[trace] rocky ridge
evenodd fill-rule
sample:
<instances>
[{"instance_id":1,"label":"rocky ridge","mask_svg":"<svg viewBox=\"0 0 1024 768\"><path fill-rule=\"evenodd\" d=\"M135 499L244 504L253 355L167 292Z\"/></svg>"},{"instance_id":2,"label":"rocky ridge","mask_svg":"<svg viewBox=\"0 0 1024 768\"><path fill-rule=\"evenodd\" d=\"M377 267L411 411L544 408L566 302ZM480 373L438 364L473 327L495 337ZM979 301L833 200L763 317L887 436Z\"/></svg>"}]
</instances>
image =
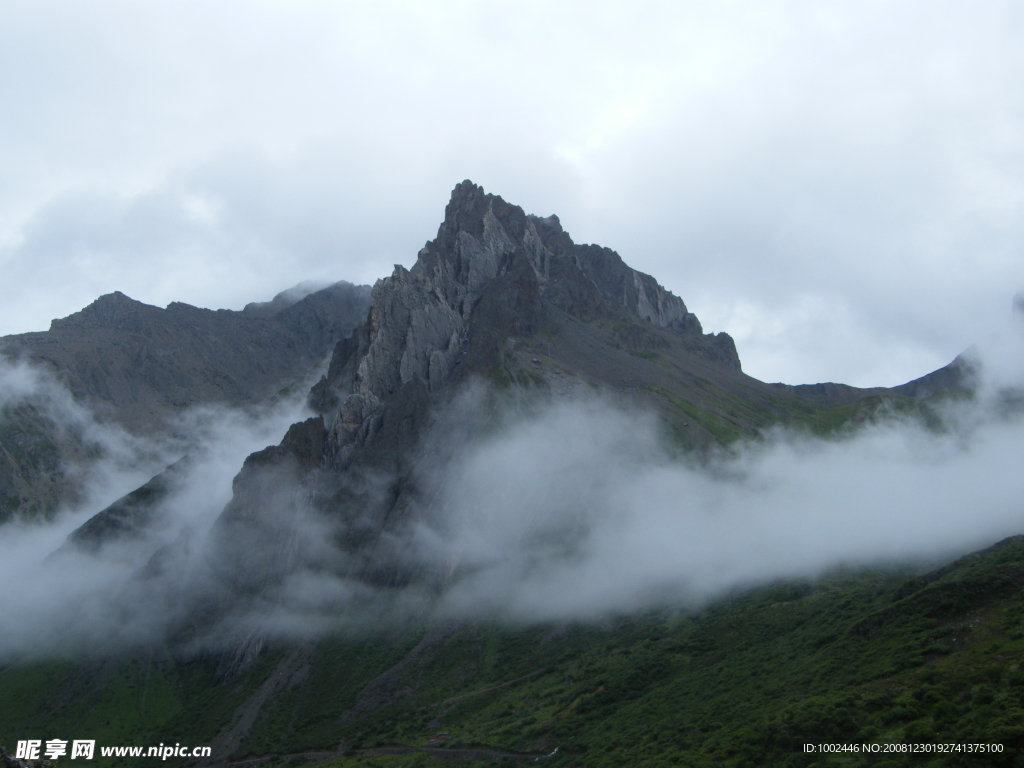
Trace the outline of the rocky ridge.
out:
<instances>
[{"instance_id":1,"label":"rocky ridge","mask_svg":"<svg viewBox=\"0 0 1024 768\"><path fill-rule=\"evenodd\" d=\"M49 331L0 338L0 354L49 370L68 387L75 398L134 432L144 433L161 428L171 414L198 403L241 405L261 402L305 375L329 353L335 341L346 336L365 317L370 288L341 282L291 302L279 301L277 310L207 310L174 301L163 309L134 300L120 292L104 295L76 314L52 322Z\"/></svg>"},{"instance_id":2,"label":"rocky ridge","mask_svg":"<svg viewBox=\"0 0 1024 768\"><path fill-rule=\"evenodd\" d=\"M575 245L555 215L544 218L529 215L467 180L455 187L436 238L425 245L411 270L397 265L392 275L374 285L367 320L350 338L337 345L328 373L314 388L311 400L330 426L327 450L336 469L344 466L357 448L370 442L380 428L383 405L405 387L434 394L469 371L482 371L502 363L502 346L508 338L532 336L539 333L553 310L586 321L602 318L638 320L677 333L708 359L739 372L740 363L733 341L726 333L704 335L700 323L679 298L666 290L650 276L629 268L613 250L593 245Z\"/></svg>"}]
</instances>

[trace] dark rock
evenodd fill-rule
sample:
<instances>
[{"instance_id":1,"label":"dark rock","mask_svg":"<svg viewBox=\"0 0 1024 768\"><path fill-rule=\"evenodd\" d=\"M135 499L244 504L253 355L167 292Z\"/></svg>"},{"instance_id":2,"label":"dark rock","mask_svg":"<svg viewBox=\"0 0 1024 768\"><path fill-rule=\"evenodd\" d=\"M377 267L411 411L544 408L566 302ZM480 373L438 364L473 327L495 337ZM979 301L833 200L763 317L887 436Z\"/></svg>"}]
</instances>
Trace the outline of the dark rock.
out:
<instances>
[{"instance_id":1,"label":"dark rock","mask_svg":"<svg viewBox=\"0 0 1024 768\"><path fill-rule=\"evenodd\" d=\"M958 355L951 363L926 375L902 385L892 388L895 393L912 397L927 397L942 392L974 389L977 385L979 373L977 367L964 355Z\"/></svg>"},{"instance_id":2,"label":"dark rock","mask_svg":"<svg viewBox=\"0 0 1024 768\"><path fill-rule=\"evenodd\" d=\"M75 503L81 499L81 490L78 483L81 470L92 458L95 448L74 424L58 423L49 414L45 395L0 409L0 523L15 518L29 519L50 517L62 503Z\"/></svg>"}]
</instances>

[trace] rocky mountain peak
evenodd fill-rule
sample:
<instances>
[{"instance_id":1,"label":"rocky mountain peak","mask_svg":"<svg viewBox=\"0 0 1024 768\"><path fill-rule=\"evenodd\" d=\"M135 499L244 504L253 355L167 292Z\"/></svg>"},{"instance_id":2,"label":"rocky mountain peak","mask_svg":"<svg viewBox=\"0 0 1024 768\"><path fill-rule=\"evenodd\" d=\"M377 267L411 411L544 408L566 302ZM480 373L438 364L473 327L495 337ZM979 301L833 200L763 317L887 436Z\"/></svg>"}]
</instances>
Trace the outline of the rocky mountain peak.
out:
<instances>
[{"instance_id":1,"label":"rocky mountain peak","mask_svg":"<svg viewBox=\"0 0 1024 768\"><path fill-rule=\"evenodd\" d=\"M563 229L556 214L545 217L524 214L523 210L494 195L486 194L482 188L468 180L456 185L445 211L445 219L434 242L426 247L458 256L458 273L466 283L476 287L496 275L499 270L494 258L509 255L520 246L541 286L546 288L552 280L577 283L583 294L589 293L592 284L598 295L587 297L624 310L628 313L660 327L673 327L685 332L703 333L698 320L687 309L682 300L664 288L652 277L628 267L614 250L595 245L576 245Z\"/></svg>"},{"instance_id":2,"label":"rocky mountain peak","mask_svg":"<svg viewBox=\"0 0 1024 768\"><path fill-rule=\"evenodd\" d=\"M492 429L496 412L574 401L596 390L612 400L656 413L675 440L699 451L756 433L766 426L814 413L821 404L842 402L877 393L830 386L802 389L767 385L742 374L731 337L706 333L684 303L650 276L630 268L611 248L575 244L556 216L536 217L467 181L455 187L436 237L424 245L410 269L397 264L391 275L376 282L361 309L362 322L335 345L327 374L313 387L309 402L320 414L292 426L279 444L250 455L235 479L231 502L224 508L213 533L214 570L239 594L258 595L270 581L284 579L299 566L290 536L298 516L310 511L327 523L339 552L326 552L311 544L310 564L385 587L435 575L415 574L403 552L409 527L431 512L440 480L473 437ZM129 535L151 523L147 503L167 485L166 477L102 512L93 528L104 536ZM320 317L319 310L345 296L362 299L364 289L338 284L301 300L271 317L299 334ZM247 311L235 314L262 327L271 321ZM463 390L459 384L479 378L494 386ZM280 338L289 348L295 335Z\"/></svg>"},{"instance_id":3,"label":"rocky mountain peak","mask_svg":"<svg viewBox=\"0 0 1024 768\"><path fill-rule=\"evenodd\" d=\"M296 426L281 444L252 456L236 480L232 501L220 516L219 540L225 563L245 563L256 542L276 541L281 524L297 507L293 495L339 523L339 543L355 559L347 566L372 583L391 584L411 577L400 552L402 536L381 538L386 531L397 531L422 502L415 457L430 454L436 461L447 448L428 446L431 425L446 422L460 383L476 378L515 388L527 399L573 395L595 386L661 409L694 445L706 444L713 436L692 430L689 418L709 396L700 384L740 389L758 385L742 375L732 340L725 334L707 335L682 301L647 275L628 267L615 251L595 245L576 245L555 216L535 217L467 180L455 186L435 238L424 245L410 269L400 265L373 286L365 321L335 347L327 374L311 389L310 405L322 415ZM231 566L233 579L254 585L266 578L266 569L242 578L245 567ZM466 429L485 428L486 414L460 413L456 419L474 423ZM263 562L281 560L276 551Z\"/></svg>"},{"instance_id":4,"label":"rocky mountain peak","mask_svg":"<svg viewBox=\"0 0 1024 768\"><path fill-rule=\"evenodd\" d=\"M589 323L601 318L649 324L688 336L711 359L738 371L739 363L732 340L724 334L704 338L700 324L681 299L659 285L655 279L628 267L614 251L594 245L575 245L556 216L535 217L466 179L454 188L435 239L426 243L411 269L396 265L393 274L374 285L366 323L336 348L328 373L314 389L310 400L332 426L332 443L342 455L371 437L383 405L405 387L419 387L429 394L446 386L454 377L500 365L503 347L510 338L535 335L552 311Z\"/></svg>"}]
</instances>

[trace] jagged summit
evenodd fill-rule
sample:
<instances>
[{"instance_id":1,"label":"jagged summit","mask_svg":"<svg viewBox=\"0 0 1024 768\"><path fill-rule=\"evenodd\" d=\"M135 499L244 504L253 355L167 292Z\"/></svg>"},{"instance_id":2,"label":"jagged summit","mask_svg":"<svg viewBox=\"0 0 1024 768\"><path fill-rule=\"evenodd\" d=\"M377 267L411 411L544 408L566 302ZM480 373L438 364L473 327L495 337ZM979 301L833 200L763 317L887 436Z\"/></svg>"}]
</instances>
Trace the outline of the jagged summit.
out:
<instances>
[{"instance_id":1,"label":"jagged summit","mask_svg":"<svg viewBox=\"0 0 1024 768\"><path fill-rule=\"evenodd\" d=\"M352 338L338 345L327 376L315 387L312 403L332 421L337 439L345 442L398 390L416 380L429 392L436 392L461 375L502 365L508 339L532 337L562 314L584 323L613 321L640 324L633 335L644 335L643 324L676 332L698 355L737 372L741 368L732 339L726 334L704 335L700 323L680 299L659 285L653 277L629 268L615 252L597 245L575 245L556 216L533 217L468 180L455 186L435 239L425 244L411 270L397 265L392 275L374 285L367 322Z\"/></svg>"},{"instance_id":2,"label":"jagged summit","mask_svg":"<svg viewBox=\"0 0 1024 768\"><path fill-rule=\"evenodd\" d=\"M566 310L580 309L573 304L572 298L597 299L599 304L620 306L628 312L661 327L673 327L686 331L702 333L699 321L689 312L681 299L659 285L653 277L629 268L614 250L595 245L576 245L563 228L557 215L542 217L524 214L521 208L507 203L500 197L485 193L481 187L466 179L454 188L436 239L423 250L457 253L462 263L461 278L472 286L494 276L496 266L491 259L479 260L480 250L472 247L459 249L461 236L475 239L487 250L498 244L505 246L502 255L508 255L519 245L529 261L542 288L547 289L552 282L575 284L575 295L569 295L564 289L569 286L556 286L553 290L554 298L563 300ZM496 223L509 240L503 242Z\"/></svg>"},{"instance_id":3,"label":"jagged summit","mask_svg":"<svg viewBox=\"0 0 1024 768\"><path fill-rule=\"evenodd\" d=\"M486 232L488 211L503 225L514 240L524 228L532 227L533 232L522 232L532 265L542 286L546 287L552 281L580 282L580 276L570 268L576 266L585 278L594 284L600 298L656 325L701 333L701 327L695 316L688 312L682 300L660 286L653 277L629 268L614 250L595 245L576 245L563 228L557 215L542 217L522 214L522 210L493 195L485 194L483 189L467 180L456 186L435 244L444 247L446 237L455 230L477 236ZM542 248L530 247L536 242L531 235L539 239ZM579 292L583 295L589 293L587 285Z\"/></svg>"}]
</instances>

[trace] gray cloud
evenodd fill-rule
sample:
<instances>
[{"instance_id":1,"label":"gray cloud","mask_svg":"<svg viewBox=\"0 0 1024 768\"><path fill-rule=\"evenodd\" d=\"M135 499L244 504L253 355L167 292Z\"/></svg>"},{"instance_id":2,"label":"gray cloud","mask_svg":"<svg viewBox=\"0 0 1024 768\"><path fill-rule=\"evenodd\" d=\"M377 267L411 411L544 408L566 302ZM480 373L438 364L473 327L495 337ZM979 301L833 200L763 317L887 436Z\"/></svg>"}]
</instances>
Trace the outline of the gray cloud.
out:
<instances>
[{"instance_id":1,"label":"gray cloud","mask_svg":"<svg viewBox=\"0 0 1024 768\"><path fill-rule=\"evenodd\" d=\"M712 470L682 465L657 452L656 431L631 415L591 405L559 408L475 448L464 460L446 501L450 514L441 530L425 537L454 562L456 575L442 608L461 615L489 614L529 620L599 617L663 604L698 603L733 589L777 578L813 577L832 567L941 557L986 545L1021 530L1024 486L1013 469L1021 459L1021 424L990 423L936 437L917 425L898 423L872 427L849 441L819 441L779 432L716 463Z\"/></svg>"},{"instance_id":2,"label":"gray cloud","mask_svg":"<svg viewBox=\"0 0 1024 768\"><path fill-rule=\"evenodd\" d=\"M434 234L448 190L466 176L537 214L557 213L577 240L605 243L683 297L711 329L733 332L747 371L768 380L897 384L945 363L992 325L1024 283L1022 260L1022 19L1015 4L778 2L709 7L705 4L515 4L465 3L441 8L404 3L182 6L108 2L67 10L37 2L10 5L0 37L0 94L6 109L0 133L5 173L0 189L0 263L8 277L0 291L0 332L37 330L115 288L146 302L238 307L306 279L370 280L414 259L420 244Z\"/></svg>"}]
</instances>

